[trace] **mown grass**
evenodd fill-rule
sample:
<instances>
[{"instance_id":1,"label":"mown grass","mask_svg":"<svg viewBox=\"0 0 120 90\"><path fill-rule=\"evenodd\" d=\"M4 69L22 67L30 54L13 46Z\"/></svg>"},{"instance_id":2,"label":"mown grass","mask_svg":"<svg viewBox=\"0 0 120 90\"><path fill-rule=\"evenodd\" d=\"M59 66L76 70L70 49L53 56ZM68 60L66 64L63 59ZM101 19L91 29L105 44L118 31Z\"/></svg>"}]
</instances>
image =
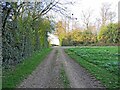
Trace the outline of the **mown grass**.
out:
<instances>
[{"instance_id":1,"label":"mown grass","mask_svg":"<svg viewBox=\"0 0 120 90\"><path fill-rule=\"evenodd\" d=\"M23 79L27 78L28 75L32 73L32 71L36 69L36 68L41 62L45 57L51 50L51 48L46 48L48 49L45 49L39 52L35 53L30 57L24 60L23 62L16 66L15 70L11 71L7 71L5 70L3 74L3 77L2 88L16 88L18 84L19 85L22 81Z\"/></svg>"},{"instance_id":2,"label":"mown grass","mask_svg":"<svg viewBox=\"0 0 120 90\"><path fill-rule=\"evenodd\" d=\"M120 81L119 72L119 65L120 61L118 61L119 56L120 56L118 52L118 47L112 46L114 47L106 46L100 46L98 47L86 47L74 48L66 49L67 54L77 61L79 64L85 68L92 74L96 77L96 79L100 80L103 85L107 88L111 89L116 88L120 88L120 84L119 79Z\"/></svg>"}]
</instances>

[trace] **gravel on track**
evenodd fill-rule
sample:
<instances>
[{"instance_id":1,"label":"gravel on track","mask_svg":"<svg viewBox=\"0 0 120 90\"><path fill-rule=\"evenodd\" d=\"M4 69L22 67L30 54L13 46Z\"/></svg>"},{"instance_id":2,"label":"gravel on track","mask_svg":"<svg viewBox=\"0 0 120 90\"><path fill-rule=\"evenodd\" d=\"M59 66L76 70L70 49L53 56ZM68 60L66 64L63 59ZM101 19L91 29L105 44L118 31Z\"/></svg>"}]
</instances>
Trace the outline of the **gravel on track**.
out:
<instances>
[{"instance_id":1,"label":"gravel on track","mask_svg":"<svg viewBox=\"0 0 120 90\"><path fill-rule=\"evenodd\" d=\"M23 81L19 86L18 84L18 88L64 88L64 84L60 77L61 69L62 68L64 68L65 72L66 75L68 79L70 84L70 88L104 88L104 86L97 80L86 70L82 67L76 62L69 57L64 51L65 47L64 48L60 47L54 47L50 54L45 58L37 68L33 71L31 75L30 75L25 79ZM63 64L63 67L62 66Z\"/></svg>"}]
</instances>

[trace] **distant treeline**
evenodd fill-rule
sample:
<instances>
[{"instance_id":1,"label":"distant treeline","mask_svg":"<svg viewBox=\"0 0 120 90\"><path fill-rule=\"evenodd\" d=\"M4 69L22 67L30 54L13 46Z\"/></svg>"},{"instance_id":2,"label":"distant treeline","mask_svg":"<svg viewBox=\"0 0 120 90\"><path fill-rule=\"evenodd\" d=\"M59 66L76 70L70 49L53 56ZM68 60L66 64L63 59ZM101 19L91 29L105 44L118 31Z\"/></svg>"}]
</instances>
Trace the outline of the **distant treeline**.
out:
<instances>
[{"instance_id":1,"label":"distant treeline","mask_svg":"<svg viewBox=\"0 0 120 90\"><path fill-rule=\"evenodd\" d=\"M120 41L120 23L119 26L117 22L116 21L115 23L117 14L115 10L113 12L111 4L112 6L112 4L104 2L105 3L102 3L100 8L99 17L95 17L93 13L94 11L90 9L86 10L82 10L80 16L76 18L72 18L74 17L74 14L72 14L72 17L67 20L68 19L64 20L63 19L57 22L56 29L56 34L59 38L60 42L60 45L118 45ZM82 24L77 24L78 20L77 18L82 18L79 20L81 23ZM72 24L71 29L69 28L70 24Z\"/></svg>"},{"instance_id":2,"label":"distant treeline","mask_svg":"<svg viewBox=\"0 0 120 90\"><path fill-rule=\"evenodd\" d=\"M60 21L59 21L57 25L56 35L58 35L60 42L62 46L71 46L75 45L73 46L86 45L118 45L120 41L120 34L119 27L118 23L111 23L107 25L104 25L100 27L100 30L97 34L94 28L90 28L82 30L82 29L77 28L70 31L66 31L64 22Z\"/></svg>"}]
</instances>

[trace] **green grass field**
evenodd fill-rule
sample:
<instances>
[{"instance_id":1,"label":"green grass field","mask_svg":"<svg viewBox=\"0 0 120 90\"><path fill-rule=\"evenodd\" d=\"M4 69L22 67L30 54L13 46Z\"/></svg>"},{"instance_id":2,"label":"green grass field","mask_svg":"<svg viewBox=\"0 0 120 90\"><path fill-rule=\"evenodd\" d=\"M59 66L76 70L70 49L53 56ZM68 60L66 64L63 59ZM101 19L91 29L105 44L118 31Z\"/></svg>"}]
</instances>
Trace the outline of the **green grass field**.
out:
<instances>
[{"instance_id":1,"label":"green grass field","mask_svg":"<svg viewBox=\"0 0 120 90\"><path fill-rule=\"evenodd\" d=\"M25 79L30 73L31 75L32 71L36 69L36 68L45 57L46 55L47 57L47 55L51 50L51 48L46 48L48 49L43 49L42 51L34 53L32 56L24 60L23 62L16 66L15 70L12 71L8 70L4 70L3 77L2 89L3 88L16 88L16 86L20 84L24 78Z\"/></svg>"},{"instance_id":2,"label":"green grass field","mask_svg":"<svg viewBox=\"0 0 120 90\"><path fill-rule=\"evenodd\" d=\"M70 48L65 50L69 56L70 56L74 59L82 66L87 69L90 73L96 77L96 79L100 80L103 85L108 88L120 88L119 79L120 81L119 72L119 67L118 69L120 61L118 61L118 59L120 55L118 52L118 47L112 46L97 46L95 47L84 47L74 48Z\"/></svg>"}]
</instances>

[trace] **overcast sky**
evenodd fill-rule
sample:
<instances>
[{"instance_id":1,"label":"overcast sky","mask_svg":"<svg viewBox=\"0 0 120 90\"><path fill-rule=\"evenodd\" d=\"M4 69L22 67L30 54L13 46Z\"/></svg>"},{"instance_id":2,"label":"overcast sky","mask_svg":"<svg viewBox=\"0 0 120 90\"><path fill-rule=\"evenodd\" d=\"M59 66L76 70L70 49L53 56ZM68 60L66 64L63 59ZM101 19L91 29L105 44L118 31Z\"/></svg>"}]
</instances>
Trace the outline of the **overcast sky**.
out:
<instances>
[{"instance_id":1,"label":"overcast sky","mask_svg":"<svg viewBox=\"0 0 120 90\"><path fill-rule=\"evenodd\" d=\"M67 1L71 2L69 1L76 2L74 5L67 5L68 9L69 11L70 9L70 14L68 14L72 16L73 13L73 17L76 18L77 18L77 22L81 23L82 25L81 17L82 19L82 10L85 11L92 10L93 11L92 14L92 19L90 20L94 22L96 18L100 18L100 11L102 4L103 3L107 3L111 4L111 10L116 12L117 16L115 21L117 22L118 20L118 3L120 0L59 0L62 2L67 2ZM59 16L57 14L57 20Z\"/></svg>"},{"instance_id":2,"label":"overcast sky","mask_svg":"<svg viewBox=\"0 0 120 90\"><path fill-rule=\"evenodd\" d=\"M70 10L69 16L70 14L72 16L73 13L74 18L77 18L77 21L79 26L83 24L81 20L82 14L82 10L85 11L89 10L93 10L92 15L91 21L95 22L96 17L97 18L100 18L100 11L102 4L103 3L107 3L111 4L111 10L115 12L116 12L117 17L116 18L115 22L119 21L118 20L118 3L120 0L59 0L62 2L67 2L67 1L71 2L69 1L76 2L73 6L69 5L67 5L68 9L69 10ZM53 41L54 43L58 43L58 39L54 36L53 35L54 40ZM56 17L58 21L59 15L60 14L56 14Z\"/></svg>"},{"instance_id":3,"label":"overcast sky","mask_svg":"<svg viewBox=\"0 0 120 90\"><path fill-rule=\"evenodd\" d=\"M119 0L72 0L78 2L78 4L77 4L72 7L71 8L72 13L73 12L76 17L80 17L81 16L81 12L82 10L86 10L90 9L93 10L94 15L92 15L98 17L100 13L100 10L102 3L110 3L111 4L111 8L113 12L114 10L117 14L118 10L118 4Z\"/></svg>"}]
</instances>

